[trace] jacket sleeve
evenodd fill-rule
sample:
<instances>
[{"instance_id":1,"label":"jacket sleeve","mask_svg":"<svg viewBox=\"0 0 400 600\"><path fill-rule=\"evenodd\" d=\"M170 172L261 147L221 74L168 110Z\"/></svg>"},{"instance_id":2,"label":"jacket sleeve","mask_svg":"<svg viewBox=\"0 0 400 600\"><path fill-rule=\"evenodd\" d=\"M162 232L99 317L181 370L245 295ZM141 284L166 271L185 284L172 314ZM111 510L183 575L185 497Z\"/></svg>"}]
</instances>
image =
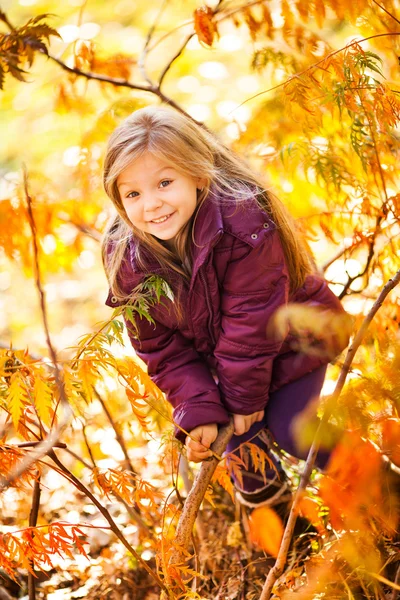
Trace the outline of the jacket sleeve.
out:
<instances>
[{"instance_id":1,"label":"jacket sleeve","mask_svg":"<svg viewBox=\"0 0 400 600\"><path fill-rule=\"evenodd\" d=\"M165 394L168 400L174 408L173 414L174 422L188 432L198 426L212 423L219 424L226 424L229 420L229 416L221 401L219 389L208 367L194 348L190 340L184 337L179 330L168 327L156 320L154 325L143 318L136 318L137 334L135 335L132 323L126 321L128 333L132 344L137 354L147 365L150 377ZM175 428L175 436L183 442L186 436L179 428Z\"/></svg>"},{"instance_id":2,"label":"jacket sleeve","mask_svg":"<svg viewBox=\"0 0 400 600\"><path fill-rule=\"evenodd\" d=\"M237 239L233 243L231 255L224 277L221 295L221 332L214 353L217 363L216 368L222 400L228 411L239 414L250 414L264 409L269 397L269 390L274 359L282 346L283 340L274 336L271 330L271 318L279 307L287 303L289 294L289 277L284 255L278 232L274 230L269 232L262 242L253 247Z\"/></svg>"}]
</instances>

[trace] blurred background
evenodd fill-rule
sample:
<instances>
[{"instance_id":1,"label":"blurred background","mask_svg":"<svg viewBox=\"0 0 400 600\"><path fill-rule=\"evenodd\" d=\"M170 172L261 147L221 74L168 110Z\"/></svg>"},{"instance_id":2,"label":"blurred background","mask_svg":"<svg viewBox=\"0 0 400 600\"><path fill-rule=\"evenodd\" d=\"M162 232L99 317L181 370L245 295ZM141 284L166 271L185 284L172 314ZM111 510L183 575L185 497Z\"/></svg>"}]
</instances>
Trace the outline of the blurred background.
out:
<instances>
[{"instance_id":1,"label":"blurred background","mask_svg":"<svg viewBox=\"0 0 400 600\"><path fill-rule=\"evenodd\" d=\"M42 21L56 30L60 37L50 35L49 57L36 51L32 67L24 63L23 83L7 73L1 94L0 203L0 342L42 354L46 352L32 272L31 243L21 193L22 164L27 165L41 248L41 262L53 339L58 350L68 347L110 313L103 304L108 290L101 264L99 239L112 209L101 185L101 167L106 139L117 123L135 108L161 101L155 94L88 79L65 71L53 58L71 67L147 86L144 71L154 83L193 30L193 11L201 5L195 2L111 2L68 0L62 3L25 0L5 1L1 7L12 27L23 27L29 19L49 13ZM362 3L352 15L348 6L342 15L328 6L321 11L317 3L257 2L226 2L208 4L219 11L213 18L219 34L211 32L211 46L193 34L179 57L172 63L162 83L162 92L195 118L213 128L226 143L245 155L267 178L273 191L288 205L306 231L320 267L353 242L355 230L364 218L361 229L366 235L375 221L360 208L367 192L371 203L382 195L352 147L349 135L353 117L335 107L332 80L328 80L319 97L310 98L310 90L299 88L297 92L282 87L264 94L321 59L331 50L340 49L352 40L388 30L394 22L375 3ZM339 295L347 281L363 270L369 246L363 243L343 261L343 254L325 273ZM365 290L345 298L346 308L355 315L366 310L383 281L383 274L369 269L367 283L362 277L355 280L349 291ZM362 43L362 48L378 54L383 63L376 61L388 81L399 73L394 49L398 42L387 36ZM395 155L389 153L383 158L388 195L395 195ZM154 24L154 30L145 52L147 35ZM390 267L395 251L385 258ZM334 168L343 170L334 181ZM10 29L1 21L0 32ZM356 221L348 216L351 211L357 213ZM328 164L333 155L338 164Z\"/></svg>"}]
</instances>

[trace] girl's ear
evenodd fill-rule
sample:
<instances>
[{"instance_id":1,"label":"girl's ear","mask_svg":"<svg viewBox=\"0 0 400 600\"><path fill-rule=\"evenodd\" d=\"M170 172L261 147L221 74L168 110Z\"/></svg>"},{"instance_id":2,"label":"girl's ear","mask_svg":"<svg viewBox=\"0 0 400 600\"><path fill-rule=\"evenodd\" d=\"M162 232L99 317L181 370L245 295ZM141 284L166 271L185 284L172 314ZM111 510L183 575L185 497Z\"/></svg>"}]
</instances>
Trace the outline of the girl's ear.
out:
<instances>
[{"instance_id":1,"label":"girl's ear","mask_svg":"<svg viewBox=\"0 0 400 600\"><path fill-rule=\"evenodd\" d=\"M200 178L198 179L197 180L197 189L201 191L202 191L205 186L206 186L207 182L206 178Z\"/></svg>"}]
</instances>

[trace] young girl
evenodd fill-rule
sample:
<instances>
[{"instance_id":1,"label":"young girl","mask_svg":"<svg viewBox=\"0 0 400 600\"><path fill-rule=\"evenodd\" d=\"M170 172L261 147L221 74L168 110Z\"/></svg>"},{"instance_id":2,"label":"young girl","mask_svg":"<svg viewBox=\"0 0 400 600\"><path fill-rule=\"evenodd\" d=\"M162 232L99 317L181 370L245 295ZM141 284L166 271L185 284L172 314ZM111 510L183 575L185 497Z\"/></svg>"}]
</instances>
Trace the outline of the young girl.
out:
<instances>
[{"instance_id":1,"label":"young girl","mask_svg":"<svg viewBox=\"0 0 400 600\"><path fill-rule=\"evenodd\" d=\"M174 300L164 299L151 309L154 324L143 318L136 320L137 330L127 323L130 338L137 355L145 361L150 375L174 407L175 436L186 444L188 459L198 462L211 456L210 446L217 436L219 426L227 423L232 414L235 428L228 452L250 438L267 451L262 436L254 437L266 427L280 448L298 457L290 425L292 420L322 389L327 363L347 345L347 338L331 346L334 336L313 340L309 350L302 348L296 335L287 328L286 335L278 335L274 327L274 313L289 303L308 305L337 313L344 313L339 301L316 270L310 254L283 205L265 189L259 177L237 156L208 131L176 111L162 107L149 107L133 112L110 136L104 164L104 186L118 213L104 237L103 257L110 288L107 304L113 308L128 302L133 290L150 275L158 275L168 282L174 293ZM265 480L250 464L238 489L242 501L254 506L281 491L283 474L280 469L268 469ZM320 453L318 465L323 466L328 456Z\"/></svg>"}]
</instances>

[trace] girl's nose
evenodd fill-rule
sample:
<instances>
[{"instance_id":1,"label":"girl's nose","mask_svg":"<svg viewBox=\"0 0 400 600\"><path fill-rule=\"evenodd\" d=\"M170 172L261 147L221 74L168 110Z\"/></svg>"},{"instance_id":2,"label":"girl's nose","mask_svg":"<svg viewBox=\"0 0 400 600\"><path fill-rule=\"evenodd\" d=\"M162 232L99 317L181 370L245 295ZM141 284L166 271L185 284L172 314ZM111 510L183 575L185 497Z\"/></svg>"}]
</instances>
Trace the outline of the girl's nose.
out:
<instances>
[{"instance_id":1,"label":"girl's nose","mask_svg":"<svg viewBox=\"0 0 400 600\"><path fill-rule=\"evenodd\" d=\"M155 195L149 195L144 198L144 211L147 212L151 212L159 208L162 204L162 200Z\"/></svg>"}]
</instances>

